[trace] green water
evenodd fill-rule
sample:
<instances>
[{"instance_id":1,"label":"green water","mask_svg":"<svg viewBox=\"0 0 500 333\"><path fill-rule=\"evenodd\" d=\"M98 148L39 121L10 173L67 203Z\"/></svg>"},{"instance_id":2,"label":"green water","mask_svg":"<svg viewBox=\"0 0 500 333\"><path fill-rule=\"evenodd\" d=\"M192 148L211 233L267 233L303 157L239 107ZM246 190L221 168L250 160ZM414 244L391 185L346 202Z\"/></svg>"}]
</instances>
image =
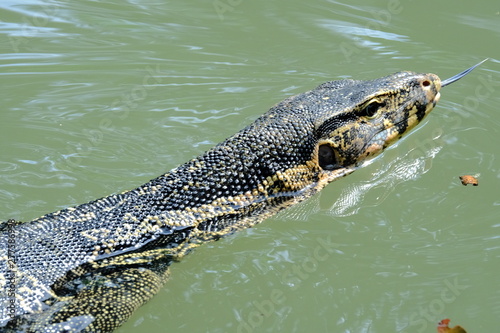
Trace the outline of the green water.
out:
<instances>
[{"instance_id":1,"label":"green water","mask_svg":"<svg viewBox=\"0 0 500 333\"><path fill-rule=\"evenodd\" d=\"M285 97L314 88L324 81L342 78L371 79L401 70L432 72L445 79L489 56L491 60L462 80L443 89L439 105L416 131L363 169L331 185L318 196L271 219L254 228L201 247L171 268L171 280L154 299L144 306L117 332L434 332L437 321L448 317L471 332L496 332L500 315L500 225L498 214L500 207L500 117L500 7L497 1L318 1L268 1L258 0L172 1L8 0L0 4L0 113L0 219L13 218L26 221L59 209L136 187L197 155L237 131ZM462 174L479 174L479 187L463 187L457 178Z\"/></svg>"}]
</instances>

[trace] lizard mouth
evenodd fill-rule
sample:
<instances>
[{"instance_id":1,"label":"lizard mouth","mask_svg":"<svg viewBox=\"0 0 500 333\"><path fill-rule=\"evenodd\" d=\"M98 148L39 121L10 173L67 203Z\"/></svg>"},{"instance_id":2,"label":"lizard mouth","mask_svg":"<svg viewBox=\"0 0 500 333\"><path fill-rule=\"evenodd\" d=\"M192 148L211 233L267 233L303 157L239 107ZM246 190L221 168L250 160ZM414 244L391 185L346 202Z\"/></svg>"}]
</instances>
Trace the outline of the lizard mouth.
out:
<instances>
[{"instance_id":1,"label":"lizard mouth","mask_svg":"<svg viewBox=\"0 0 500 333\"><path fill-rule=\"evenodd\" d=\"M438 92L435 97L432 103L433 103L433 107L434 106L438 103L436 102L439 102L440 98L441 97L440 92Z\"/></svg>"}]
</instances>

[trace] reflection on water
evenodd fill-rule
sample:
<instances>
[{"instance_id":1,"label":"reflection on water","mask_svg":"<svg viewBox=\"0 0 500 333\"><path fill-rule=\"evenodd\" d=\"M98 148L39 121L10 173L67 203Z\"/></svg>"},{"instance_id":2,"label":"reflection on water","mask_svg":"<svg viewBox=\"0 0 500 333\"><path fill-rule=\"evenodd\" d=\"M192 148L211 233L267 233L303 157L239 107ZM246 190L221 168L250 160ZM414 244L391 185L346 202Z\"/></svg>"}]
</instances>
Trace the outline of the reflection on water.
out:
<instances>
[{"instance_id":1,"label":"reflection on water","mask_svg":"<svg viewBox=\"0 0 500 333\"><path fill-rule=\"evenodd\" d=\"M397 186L405 181L417 179L429 170L432 164L432 160L443 147L434 146L431 149L423 150L416 148L400 155L396 156L391 160L386 159L367 162L370 164L374 164L371 169L370 179L357 183L352 183L344 187L339 197L328 210L328 214L334 216L349 216L357 213L360 208L375 207L379 205L392 193L397 190ZM367 202L365 198L369 193L375 201L371 202ZM370 193L375 191L375 195Z\"/></svg>"}]
</instances>

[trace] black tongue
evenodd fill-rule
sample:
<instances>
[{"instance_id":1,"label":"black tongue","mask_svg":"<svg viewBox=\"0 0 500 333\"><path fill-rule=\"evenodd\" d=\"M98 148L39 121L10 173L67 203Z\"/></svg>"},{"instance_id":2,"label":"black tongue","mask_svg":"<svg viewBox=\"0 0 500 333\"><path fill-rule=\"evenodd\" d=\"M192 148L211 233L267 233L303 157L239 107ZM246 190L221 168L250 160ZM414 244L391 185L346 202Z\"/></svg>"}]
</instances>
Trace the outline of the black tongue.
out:
<instances>
[{"instance_id":1,"label":"black tongue","mask_svg":"<svg viewBox=\"0 0 500 333\"><path fill-rule=\"evenodd\" d=\"M490 59L488 58L485 59L472 67L471 67L458 74L451 77L442 81L441 82L441 87L447 86L448 85L460 79L468 74L474 69L486 61Z\"/></svg>"}]
</instances>

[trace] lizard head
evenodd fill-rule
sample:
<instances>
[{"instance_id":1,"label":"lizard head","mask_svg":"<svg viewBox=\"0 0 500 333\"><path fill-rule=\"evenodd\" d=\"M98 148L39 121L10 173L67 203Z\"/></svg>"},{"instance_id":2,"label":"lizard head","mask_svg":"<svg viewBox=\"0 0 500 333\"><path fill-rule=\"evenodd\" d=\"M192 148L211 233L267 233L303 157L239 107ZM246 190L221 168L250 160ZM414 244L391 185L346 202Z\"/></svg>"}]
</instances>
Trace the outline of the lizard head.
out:
<instances>
[{"instance_id":1,"label":"lizard head","mask_svg":"<svg viewBox=\"0 0 500 333\"><path fill-rule=\"evenodd\" d=\"M315 152L315 159L320 168L327 171L345 169L352 170L366 160L380 153L386 148L398 140L421 122L430 112L439 100L441 88L454 82L468 74L476 67L488 59L481 62L454 76L443 81L435 74L424 74L406 71L400 72L377 79L365 81L343 80L324 83L314 90L318 103L316 109L323 112L312 113L314 120L318 142Z\"/></svg>"},{"instance_id":2,"label":"lizard head","mask_svg":"<svg viewBox=\"0 0 500 333\"><path fill-rule=\"evenodd\" d=\"M438 76L431 74L420 74L412 72L400 72L381 78L368 81L354 81L350 80L330 82L324 84L316 88L324 95L321 99L327 103L331 100L335 103L334 112L318 117L315 124L318 136L317 159L319 166L324 170L334 170L340 168L358 165L367 159L377 155L412 129L433 109L440 97L441 82Z\"/></svg>"}]
</instances>

